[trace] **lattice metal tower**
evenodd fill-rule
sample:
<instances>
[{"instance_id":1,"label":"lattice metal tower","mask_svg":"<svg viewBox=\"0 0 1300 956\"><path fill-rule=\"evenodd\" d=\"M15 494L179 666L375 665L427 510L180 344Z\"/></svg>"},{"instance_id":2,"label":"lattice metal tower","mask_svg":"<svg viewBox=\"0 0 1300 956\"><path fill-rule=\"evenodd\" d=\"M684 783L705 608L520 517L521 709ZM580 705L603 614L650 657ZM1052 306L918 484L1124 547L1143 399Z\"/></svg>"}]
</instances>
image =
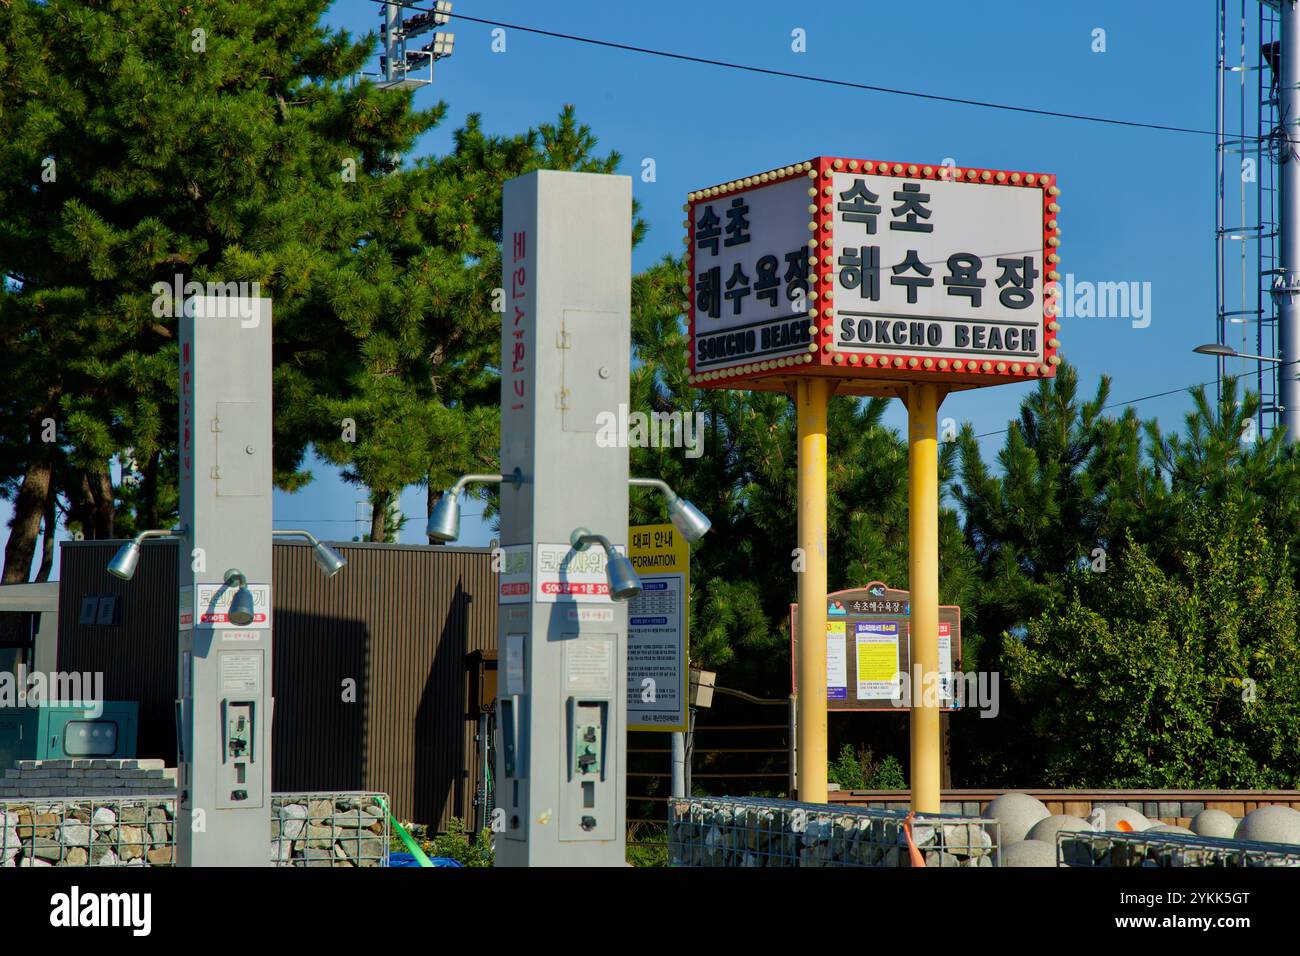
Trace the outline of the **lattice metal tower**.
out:
<instances>
[{"instance_id":1,"label":"lattice metal tower","mask_svg":"<svg viewBox=\"0 0 1300 956\"><path fill-rule=\"evenodd\" d=\"M1216 281L1217 303L1216 342L1238 354L1217 359L1219 381L1232 374L1260 395L1261 405L1257 422L1261 435L1284 423L1284 376L1294 380L1297 365L1278 368L1287 345L1280 317L1290 319L1294 312L1287 272L1282 267L1285 250L1282 233L1284 184L1299 163L1292 146L1291 169L1284 169L1285 145L1294 141L1295 114L1283 124L1277 76L1281 73L1283 14L1280 3L1292 6L1292 0L1220 0L1217 25L1216 130ZM1294 12L1287 10L1285 20L1295 19ZM1300 220L1293 220L1293 229L1300 229ZM1300 400L1293 412L1300 413Z\"/></svg>"}]
</instances>

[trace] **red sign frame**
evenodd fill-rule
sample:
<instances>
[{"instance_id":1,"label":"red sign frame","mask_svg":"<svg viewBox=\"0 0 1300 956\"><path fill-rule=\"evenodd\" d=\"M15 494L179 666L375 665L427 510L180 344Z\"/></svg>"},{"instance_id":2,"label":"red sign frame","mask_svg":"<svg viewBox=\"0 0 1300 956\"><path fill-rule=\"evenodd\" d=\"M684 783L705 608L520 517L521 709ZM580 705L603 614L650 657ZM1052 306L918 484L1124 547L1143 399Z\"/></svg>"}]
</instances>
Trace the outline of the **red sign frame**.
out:
<instances>
[{"instance_id":1,"label":"red sign frame","mask_svg":"<svg viewBox=\"0 0 1300 956\"><path fill-rule=\"evenodd\" d=\"M1036 172L822 156L813 159L694 191L687 195L686 312L690 345L689 383L698 388L740 388L752 390L788 391L798 377L836 378L840 394L895 396L911 382L935 382L956 390L1053 377L1059 363L1059 292L1060 268L1059 187L1055 175ZM832 297L834 266L819 255L810 264L809 316L811 343L806 353L701 373L696 367L695 245L693 238L697 207L734 192L760 189L799 177L806 178L815 194L810 197L810 250L833 241L834 211L823 195L834 173L856 171L901 179L958 182L977 188L988 185L1036 189L1042 195L1044 288L1042 308L1043 362L932 359L901 355L882 349L865 353L835 350L833 312L827 305Z\"/></svg>"}]
</instances>

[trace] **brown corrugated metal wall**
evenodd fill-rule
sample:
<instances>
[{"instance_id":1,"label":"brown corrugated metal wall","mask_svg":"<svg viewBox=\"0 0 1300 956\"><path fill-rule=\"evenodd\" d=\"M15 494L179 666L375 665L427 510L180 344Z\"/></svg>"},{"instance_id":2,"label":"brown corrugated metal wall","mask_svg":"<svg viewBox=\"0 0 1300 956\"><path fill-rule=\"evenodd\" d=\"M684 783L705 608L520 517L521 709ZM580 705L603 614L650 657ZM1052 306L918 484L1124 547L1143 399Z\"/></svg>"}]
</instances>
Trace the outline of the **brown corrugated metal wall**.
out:
<instances>
[{"instance_id":1,"label":"brown corrugated metal wall","mask_svg":"<svg viewBox=\"0 0 1300 956\"><path fill-rule=\"evenodd\" d=\"M328 581L320 574L305 543L275 542L273 602L275 627L273 781L275 790L374 789L388 792L397 816L444 827L452 816L472 817L475 727L467 717L465 656L471 651L496 649L495 579L489 550L365 544L334 544L349 561L348 567ZM119 542L69 542L63 547L60 598L60 669L104 671L107 697L140 701L140 754L175 760L174 726L176 581L173 542L146 544L135 579L122 583L102 570ZM121 626L79 625L77 613L86 594L121 594Z\"/></svg>"},{"instance_id":2,"label":"brown corrugated metal wall","mask_svg":"<svg viewBox=\"0 0 1300 956\"><path fill-rule=\"evenodd\" d=\"M472 737L466 722L465 657L471 650L496 648L495 580L489 551L373 545L338 545L350 566L328 581L320 574L306 545L282 544L275 549L276 709L275 788L285 790L368 787L389 792L398 816L444 826L450 816L471 815L464 771L472 764ZM355 703L345 701L345 681L355 681Z\"/></svg>"}]
</instances>

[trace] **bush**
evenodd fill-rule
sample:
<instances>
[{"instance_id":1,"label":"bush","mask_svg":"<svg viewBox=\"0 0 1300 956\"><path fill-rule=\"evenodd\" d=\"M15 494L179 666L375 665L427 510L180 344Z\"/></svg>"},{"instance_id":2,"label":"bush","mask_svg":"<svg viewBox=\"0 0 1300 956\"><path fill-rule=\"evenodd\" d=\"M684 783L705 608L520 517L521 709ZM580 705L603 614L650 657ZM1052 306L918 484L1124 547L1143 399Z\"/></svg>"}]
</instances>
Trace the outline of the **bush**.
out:
<instances>
[{"instance_id":1,"label":"bush","mask_svg":"<svg viewBox=\"0 0 1300 956\"><path fill-rule=\"evenodd\" d=\"M903 790L907 788L905 777L900 762L890 754L873 767L866 779L864 789L885 790Z\"/></svg>"},{"instance_id":2,"label":"bush","mask_svg":"<svg viewBox=\"0 0 1300 956\"><path fill-rule=\"evenodd\" d=\"M460 818L451 818L447 832L430 838L428 825L402 821L401 825L417 843L422 851L431 857L445 857L453 859L465 866L492 867L494 857L490 834L487 830L481 831L471 840L464 823ZM398 833L394 829L390 842L390 850L394 852L410 852Z\"/></svg>"},{"instance_id":3,"label":"bush","mask_svg":"<svg viewBox=\"0 0 1300 956\"><path fill-rule=\"evenodd\" d=\"M906 789L906 782L900 763L891 755L878 762L874 761L872 751L868 748L857 751L849 744L844 744L837 758L828 764L828 779L846 790L897 790Z\"/></svg>"},{"instance_id":4,"label":"bush","mask_svg":"<svg viewBox=\"0 0 1300 956\"><path fill-rule=\"evenodd\" d=\"M447 832L438 835L431 840L421 840L421 847L429 857L444 857L453 859L468 867L492 867L494 860L494 855L490 832L486 829L480 831L471 838L466 831L464 821L454 817L449 822Z\"/></svg>"}]
</instances>

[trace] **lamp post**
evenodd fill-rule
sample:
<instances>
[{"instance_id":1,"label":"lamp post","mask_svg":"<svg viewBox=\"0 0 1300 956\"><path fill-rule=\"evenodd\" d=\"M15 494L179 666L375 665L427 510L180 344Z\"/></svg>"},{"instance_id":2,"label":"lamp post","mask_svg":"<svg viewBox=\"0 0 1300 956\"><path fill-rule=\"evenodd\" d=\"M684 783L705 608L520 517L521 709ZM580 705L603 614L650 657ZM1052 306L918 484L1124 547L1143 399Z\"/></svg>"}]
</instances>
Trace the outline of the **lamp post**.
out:
<instances>
[{"instance_id":1,"label":"lamp post","mask_svg":"<svg viewBox=\"0 0 1300 956\"><path fill-rule=\"evenodd\" d=\"M1224 376L1224 363L1226 359L1233 358L1271 363L1279 366L1285 364L1282 358L1244 353L1238 351L1229 346L1219 343L1206 343L1193 348L1194 352L1216 358L1216 380L1221 383ZM1287 439L1293 442L1295 433L1289 425L1284 414L1281 425L1286 429ZM1262 414L1267 411L1284 411L1284 405L1273 409L1261 407L1257 416L1261 420L1257 423L1262 427ZM1285 402L1285 394L1279 386L1278 397Z\"/></svg>"},{"instance_id":2,"label":"lamp post","mask_svg":"<svg viewBox=\"0 0 1300 956\"><path fill-rule=\"evenodd\" d=\"M1279 358L1239 352L1229 346L1216 343L1208 343L1196 347L1192 350L1197 353L1216 357L1217 359L1235 358L1282 364L1284 359Z\"/></svg>"}]
</instances>

